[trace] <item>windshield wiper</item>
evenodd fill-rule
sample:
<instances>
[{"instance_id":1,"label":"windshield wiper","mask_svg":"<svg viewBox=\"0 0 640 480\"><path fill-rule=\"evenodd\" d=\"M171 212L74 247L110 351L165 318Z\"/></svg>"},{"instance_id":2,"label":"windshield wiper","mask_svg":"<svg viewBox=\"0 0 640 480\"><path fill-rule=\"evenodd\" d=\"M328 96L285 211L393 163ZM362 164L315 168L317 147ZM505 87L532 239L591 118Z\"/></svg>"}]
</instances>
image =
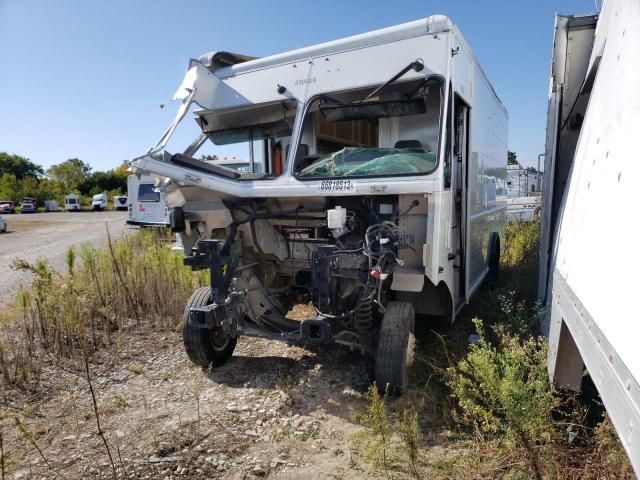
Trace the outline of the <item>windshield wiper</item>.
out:
<instances>
[{"instance_id":1,"label":"windshield wiper","mask_svg":"<svg viewBox=\"0 0 640 480\"><path fill-rule=\"evenodd\" d=\"M424 65L421 59L416 59L392 77L382 85L374 90L358 103L364 102L376 94L389 85L393 83L404 75L411 70L418 72L422 71L424 69Z\"/></svg>"}]
</instances>

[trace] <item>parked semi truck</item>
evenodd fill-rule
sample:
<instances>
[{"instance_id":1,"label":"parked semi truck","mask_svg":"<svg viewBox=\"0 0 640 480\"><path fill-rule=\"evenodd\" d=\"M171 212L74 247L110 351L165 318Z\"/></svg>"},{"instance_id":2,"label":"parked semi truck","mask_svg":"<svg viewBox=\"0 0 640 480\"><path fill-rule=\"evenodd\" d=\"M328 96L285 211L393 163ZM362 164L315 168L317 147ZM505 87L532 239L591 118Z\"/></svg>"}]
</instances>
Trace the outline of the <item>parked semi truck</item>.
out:
<instances>
[{"instance_id":1,"label":"parked semi truck","mask_svg":"<svg viewBox=\"0 0 640 480\"><path fill-rule=\"evenodd\" d=\"M92 211L102 211L108 209L108 198L106 193L101 193L93 195L91 202L91 207Z\"/></svg>"},{"instance_id":2,"label":"parked semi truck","mask_svg":"<svg viewBox=\"0 0 640 480\"><path fill-rule=\"evenodd\" d=\"M187 75L174 97L182 101L175 120L155 146L133 162L133 172L167 177L158 183L171 210L171 227L181 235L186 263L196 269L211 269L211 286L195 291L185 308L183 340L191 361L201 366L220 365L232 355L238 336L253 335L289 342L342 344L369 356L378 388L397 394L406 389L408 368L412 360L416 314L442 315L452 320L485 279L498 276L500 249L498 231L504 222L506 205L507 113L458 28L446 16L433 17L264 58L256 58L225 52L214 52L190 61ZM199 148L208 141L248 152L248 173L194 158ZM191 107L202 134L181 153L170 154L164 146ZM285 316L295 303L311 303L313 314L301 322Z\"/></svg>"},{"instance_id":3,"label":"parked semi truck","mask_svg":"<svg viewBox=\"0 0 640 480\"><path fill-rule=\"evenodd\" d=\"M637 346L640 335L637 308L631 300L637 295L637 273L640 269L640 252L635 244L639 221L632 211L636 198L636 180L639 176L640 124L640 7L639 1L605 0L600 14L556 17L549 98L542 219L539 296L546 308L543 330L549 337L549 372L553 384L580 390L586 367L626 450L636 474L640 474L640 357Z\"/></svg>"}]
</instances>

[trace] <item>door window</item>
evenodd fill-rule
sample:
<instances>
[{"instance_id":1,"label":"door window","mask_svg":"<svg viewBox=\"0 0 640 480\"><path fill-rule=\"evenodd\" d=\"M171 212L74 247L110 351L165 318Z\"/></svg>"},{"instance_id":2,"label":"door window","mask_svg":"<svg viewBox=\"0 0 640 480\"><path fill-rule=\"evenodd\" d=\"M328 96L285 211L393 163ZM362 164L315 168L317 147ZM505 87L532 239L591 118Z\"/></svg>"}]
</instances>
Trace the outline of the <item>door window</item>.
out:
<instances>
[{"instance_id":1,"label":"door window","mask_svg":"<svg viewBox=\"0 0 640 480\"><path fill-rule=\"evenodd\" d=\"M138 197L138 201L143 202L159 202L160 198L160 194L157 190L156 192L153 184L142 184L139 186Z\"/></svg>"}]
</instances>

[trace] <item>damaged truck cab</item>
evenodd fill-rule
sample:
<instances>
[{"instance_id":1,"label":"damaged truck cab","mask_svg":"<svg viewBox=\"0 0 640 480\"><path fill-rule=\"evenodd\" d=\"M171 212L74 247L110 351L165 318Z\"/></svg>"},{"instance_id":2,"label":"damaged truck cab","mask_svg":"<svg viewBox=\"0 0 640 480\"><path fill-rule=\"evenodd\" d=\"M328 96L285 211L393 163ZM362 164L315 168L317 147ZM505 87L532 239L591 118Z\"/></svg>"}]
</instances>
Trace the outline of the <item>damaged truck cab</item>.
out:
<instances>
[{"instance_id":1,"label":"damaged truck cab","mask_svg":"<svg viewBox=\"0 0 640 480\"><path fill-rule=\"evenodd\" d=\"M171 209L171 227L181 235L186 264L195 269L210 269L211 285L194 292L185 309L183 336L189 358L200 366L221 365L231 356L238 336L252 335L290 342L338 343L359 350L374 359L375 380L381 390L400 395L405 388L413 351L413 333L417 314L454 317L486 278L497 278L500 250L498 231L505 219L507 113L456 26L445 16L434 17L260 59L219 51L191 61L186 77L174 97L182 102L175 120L158 143L133 163L136 174L153 173L167 178L158 185ZM171 154L164 149L170 136L194 104L193 114L203 133L182 153ZM221 162L195 159L196 153L207 141L246 152L249 168L233 169Z\"/></svg>"}]
</instances>

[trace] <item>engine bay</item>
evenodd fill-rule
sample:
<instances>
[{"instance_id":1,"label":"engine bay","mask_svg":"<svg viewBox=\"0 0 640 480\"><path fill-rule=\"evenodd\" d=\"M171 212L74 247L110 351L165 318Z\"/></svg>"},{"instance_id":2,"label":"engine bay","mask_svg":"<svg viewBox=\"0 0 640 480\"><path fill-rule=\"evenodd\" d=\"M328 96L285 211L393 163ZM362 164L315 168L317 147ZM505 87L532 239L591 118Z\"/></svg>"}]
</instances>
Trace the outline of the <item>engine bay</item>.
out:
<instances>
[{"instance_id":1,"label":"engine bay","mask_svg":"<svg viewBox=\"0 0 640 480\"><path fill-rule=\"evenodd\" d=\"M230 216L229 226L212 230L211 239L207 238L207 223L195 221L188 212L175 208L171 226L185 235L188 224L191 235L198 234L199 238L184 260L195 269L211 268L213 303L195 315L200 323L220 326L229 335L257 335L295 341L332 342L340 343L365 351L371 351L375 344L374 331L387 302L393 297L389 280L395 270L405 264L398 253L404 249L414 249L414 237L399 226L400 220L420 203L415 199L401 210L397 195L331 197L302 204L293 204L273 199L226 199L221 201ZM287 314L296 305L307 305L311 311L309 317L301 321L288 318Z\"/></svg>"}]
</instances>

